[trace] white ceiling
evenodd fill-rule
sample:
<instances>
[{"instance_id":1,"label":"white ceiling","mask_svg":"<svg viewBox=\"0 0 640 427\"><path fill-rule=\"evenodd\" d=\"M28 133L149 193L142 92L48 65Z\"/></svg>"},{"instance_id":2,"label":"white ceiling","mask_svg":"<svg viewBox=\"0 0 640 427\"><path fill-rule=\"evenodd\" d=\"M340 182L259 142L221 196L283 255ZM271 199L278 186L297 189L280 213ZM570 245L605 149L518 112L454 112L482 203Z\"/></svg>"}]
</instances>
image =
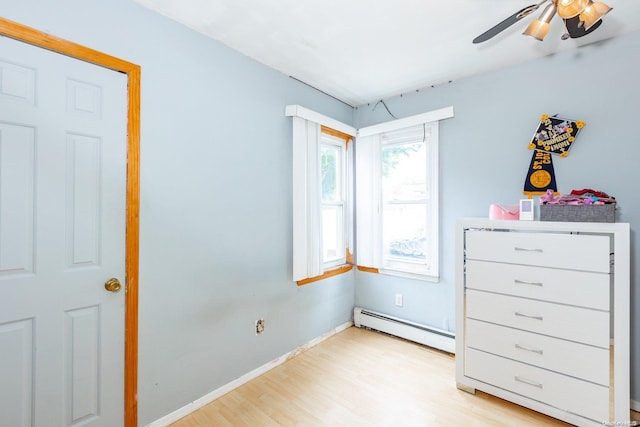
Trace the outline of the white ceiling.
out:
<instances>
[{"instance_id":1,"label":"white ceiling","mask_svg":"<svg viewBox=\"0 0 640 427\"><path fill-rule=\"evenodd\" d=\"M444 83L475 74L528 60L640 29L640 0L604 0L613 10L603 18L602 26L592 33L579 39L560 40L565 25L557 15L552 22L551 30L543 42L521 35L528 23L540 16L542 8L489 41L475 45L471 43L474 38L514 13L539 0L206 0L134 0L142 5L169 17L226 45L266 65L304 82L353 106L359 105Z\"/></svg>"}]
</instances>

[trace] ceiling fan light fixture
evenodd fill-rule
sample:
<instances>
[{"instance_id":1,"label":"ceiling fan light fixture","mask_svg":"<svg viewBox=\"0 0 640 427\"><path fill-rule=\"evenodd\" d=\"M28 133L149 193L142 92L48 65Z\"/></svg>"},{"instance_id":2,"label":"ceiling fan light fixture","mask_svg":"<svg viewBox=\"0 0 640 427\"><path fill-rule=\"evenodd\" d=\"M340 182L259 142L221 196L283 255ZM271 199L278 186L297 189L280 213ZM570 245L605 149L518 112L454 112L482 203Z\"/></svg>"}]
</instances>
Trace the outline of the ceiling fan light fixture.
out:
<instances>
[{"instance_id":1,"label":"ceiling fan light fixture","mask_svg":"<svg viewBox=\"0 0 640 427\"><path fill-rule=\"evenodd\" d=\"M548 33L550 28L550 23L546 22L537 19L532 21L523 33L525 35L532 37L542 42L544 38Z\"/></svg>"},{"instance_id":2,"label":"ceiling fan light fixture","mask_svg":"<svg viewBox=\"0 0 640 427\"><path fill-rule=\"evenodd\" d=\"M542 6L546 4L543 12L539 18L529 24L523 34L541 41L545 38L550 29L550 24L556 13L564 21L565 33L561 36L562 40L579 38L587 35L599 28L603 22L602 17L609 12L612 8L600 1L586 0L541 0L536 4L521 9L478 36L471 42L475 44L484 42L492 38L531 14Z\"/></svg>"},{"instance_id":3,"label":"ceiling fan light fixture","mask_svg":"<svg viewBox=\"0 0 640 427\"><path fill-rule=\"evenodd\" d=\"M557 4L557 8L558 14L561 18L566 19L574 17L578 15L584 11L588 7L592 0L558 0Z\"/></svg>"},{"instance_id":4,"label":"ceiling fan light fixture","mask_svg":"<svg viewBox=\"0 0 640 427\"><path fill-rule=\"evenodd\" d=\"M590 0L588 5L582 13L580 13L580 19L584 24L585 31L587 30L595 24L602 19L602 17L612 10L612 8L605 4L601 2L593 2Z\"/></svg>"},{"instance_id":5,"label":"ceiling fan light fixture","mask_svg":"<svg viewBox=\"0 0 640 427\"><path fill-rule=\"evenodd\" d=\"M555 2L553 2L546 6L539 18L531 22L522 35L530 36L540 41L543 41L544 37L548 34L550 26L550 22L555 15L557 9Z\"/></svg>"}]
</instances>

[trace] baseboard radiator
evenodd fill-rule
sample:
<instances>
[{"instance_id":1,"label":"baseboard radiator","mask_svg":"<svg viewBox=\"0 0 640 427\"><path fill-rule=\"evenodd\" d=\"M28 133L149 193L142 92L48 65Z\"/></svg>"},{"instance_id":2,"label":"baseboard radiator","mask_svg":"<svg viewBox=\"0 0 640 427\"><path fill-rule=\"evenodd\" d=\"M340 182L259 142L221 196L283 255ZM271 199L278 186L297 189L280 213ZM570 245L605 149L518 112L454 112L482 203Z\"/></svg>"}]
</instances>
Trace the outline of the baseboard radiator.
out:
<instances>
[{"instance_id":1,"label":"baseboard radiator","mask_svg":"<svg viewBox=\"0 0 640 427\"><path fill-rule=\"evenodd\" d=\"M357 327L365 327L399 337L425 345L453 354L455 353L455 334L450 332L408 321L402 319L359 307L354 308L354 325Z\"/></svg>"}]
</instances>

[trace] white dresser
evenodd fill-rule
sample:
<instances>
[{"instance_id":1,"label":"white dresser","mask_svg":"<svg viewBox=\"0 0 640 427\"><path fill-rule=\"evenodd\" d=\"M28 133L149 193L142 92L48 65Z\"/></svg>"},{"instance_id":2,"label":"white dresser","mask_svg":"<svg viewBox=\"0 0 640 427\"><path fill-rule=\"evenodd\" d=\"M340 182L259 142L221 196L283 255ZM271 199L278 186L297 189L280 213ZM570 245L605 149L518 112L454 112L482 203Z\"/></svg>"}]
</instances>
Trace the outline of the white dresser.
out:
<instances>
[{"instance_id":1,"label":"white dresser","mask_svg":"<svg viewBox=\"0 0 640 427\"><path fill-rule=\"evenodd\" d=\"M629 223L586 223L519 221L495 221L483 219L463 219L456 223L456 379L459 388L472 393L477 389L579 426L602 426L604 422L629 422L630 398L629 340L630 316L630 286Z\"/></svg>"}]
</instances>

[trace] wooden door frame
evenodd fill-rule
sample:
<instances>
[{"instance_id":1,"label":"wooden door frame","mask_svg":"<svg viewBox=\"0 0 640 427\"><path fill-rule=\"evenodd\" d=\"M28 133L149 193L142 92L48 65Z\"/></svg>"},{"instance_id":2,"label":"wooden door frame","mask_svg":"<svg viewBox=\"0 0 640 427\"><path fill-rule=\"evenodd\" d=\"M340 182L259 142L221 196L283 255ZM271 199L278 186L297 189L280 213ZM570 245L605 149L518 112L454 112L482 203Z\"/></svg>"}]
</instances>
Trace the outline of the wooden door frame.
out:
<instances>
[{"instance_id":1,"label":"wooden door frame","mask_svg":"<svg viewBox=\"0 0 640 427\"><path fill-rule=\"evenodd\" d=\"M139 174L140 152L140 66L109 55L51 35L46 33L0 17L0 35L119 72L125 73L128 78L127 145L126 234L126 252L125 271L126 275L125 314L125 340L124 417L124 427L137 427L137 388L138 366L138 289L139 257Z\"/></svg>"}]
</instances>

